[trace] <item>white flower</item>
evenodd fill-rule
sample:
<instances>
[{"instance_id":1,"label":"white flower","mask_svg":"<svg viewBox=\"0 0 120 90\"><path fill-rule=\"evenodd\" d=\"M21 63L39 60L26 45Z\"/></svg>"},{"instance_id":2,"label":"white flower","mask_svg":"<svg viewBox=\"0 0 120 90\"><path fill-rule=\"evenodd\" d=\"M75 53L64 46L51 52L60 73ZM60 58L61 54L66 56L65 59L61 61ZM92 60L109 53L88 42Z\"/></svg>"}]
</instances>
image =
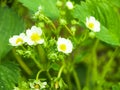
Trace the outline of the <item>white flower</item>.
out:
<instances>
[{"instance_id":1,"label":"white flower","mask_svg":"<svg viewBox=\"0 0 120 90\"><path fill-rule=\"evenodd\" d=\"M9 39L9 43L13 46L19 46L25 43L25 39L24 41L25 37L25 35L26 34L22 33L19 35L15 35Z\"/></svg>"},{"instance_id":2,"label":"white flower","mask_svg":"<svg viewBox=\"0 0 120 90\"><path fill-rule=\"evenodd\" d=\"M57 43L58 52L59 51L67 54L72 52L73 47L72 42L68 39L63 38L59 37Z\"/></svg>"},{"instance_id":3,"label":"white flower","mask_svg":"<svg viewBox=\"0 0 120 90\"><path fill-rule=\"evenodd\" d=\"M42 82L39 80L34 80L31 84L30 82L30 87L31 89L40 90L46 88L47 82Z\"/></svg>"},{"instance_id":4,"label":"white flower","mask_svg":"<svg viewBox=\"0 0 120 90\"><path fill-rule=\"evenodd\" d=\"M66 4L66 5L69 10L73 9L73 5L71 1L67 1Z\"/></svg>"},{"instance_id":5,"label":"white flower","mask_svg":"<svg viewBox=\"0 0 120 90\"><path fill-rule=\"evenodd\" d=\"M26 29L26 34L27 36L26 41L28 44L29 45L43 44L44 43L44 39L42 37L42 32L41 28L35 27L37 26L32 26L32 28L27 30Z\"/></svg>"},{"instance_id":6,"label":"white flower","mask_svg":"<svg viewBox=\"0 0 120 90\"><path fill-rule=\"evenodd\" d=\"M99 21L96 20L95 17L91 16L89 17L87 17L86 20L86 27L87 27L94 32L99 32L100 30L100 25Z\"/></svg>"}]
</instances>

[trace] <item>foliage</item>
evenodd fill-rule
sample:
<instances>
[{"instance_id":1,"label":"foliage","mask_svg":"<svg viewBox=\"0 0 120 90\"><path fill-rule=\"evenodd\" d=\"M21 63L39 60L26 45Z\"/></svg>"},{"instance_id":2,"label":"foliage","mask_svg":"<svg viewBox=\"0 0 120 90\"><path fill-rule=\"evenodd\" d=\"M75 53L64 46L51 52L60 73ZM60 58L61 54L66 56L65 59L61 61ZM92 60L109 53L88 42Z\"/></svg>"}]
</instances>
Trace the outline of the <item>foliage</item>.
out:
<instances>
[{"instance_id":1,"label":"foliage","mask_svg":"<svg viewBox=\"0 0 120 90\"><path fill-rule=\"evenodd\" d=\"M8 40L10 37L11 36L15 34L17 34L24 30L24 23L14 10L10 9L7 7L0 7L0 36L1 40L0 43L1 47L0 52L0 62L2 62L1 59L6 56L6 55L11 49L10 45L9 44ZM16 67L16 64L10 63L0 63L0 82L1 80L0 85L0 90L8 90L12 89L15 83L17 83L20 76L19 70L17 65Z\"/></svg>"},{"instance_id":2,"label":"foliage","mask_svg":"<svg viewBox=\"0 0 120 90\"><path fill-rule=\"evenodd\" d=\"M15 34L17 34L24 30L24 23L22 19L16 14L18 13L13 12L15 11L10 9L7 7L3 7L5 8L0 7L0 36L1 40L0 44L2 47L2 49L0 51L0 61L1 59L1 58L7 54L10 50L11 48L9 44L8 40L10 37L11 36Z\"/></svg>"},{"instance_id":3,"label":"foliage","mask_svg":"<svg viewBox=\"0 0 120 90\"><path fill-rule=\"evenodd\" d=\"M15 82L17 84L20 77L20 72L18 71L20 71L17 65L13 63L9 62L7 62L0 65L0 90L9 90L13 89Z\"/></svg>"},{"instance_id":4,"label":"foliage","mask_svg":"<svg viewBox=\"0 0 120 90\"><path fill-rule=\"evenodd\" d=\"M97 17L102 24L101 25L101 32L97 33L96 32L96 37L103 41L113 45L117 45L119 46L120 44L119 39L120 41L119 34L120 34L119 31L119 25L118 25L120 21L120 19L118 15L119 15L114 8L111 7L113 7L109 2L105 1L97 1L99 2L92 0L90 1L88 0L85 2L81 2L81 5L76 5L75 10L73 12L73 16L78 19L80 20L78 21L85 23L85 19L86 17L92 15ZM114 18L115 17L117 18Z\"/></svg>"},{"instance_id":5,"label":"foliage","mask_svg":"<svg viewBox=\"0 0 120 90\"><path fill-rule=\"evenodd\" d=\"M50 0L52 1L48 0L47 2L44 0L28 0L30 1L26 0L19 0L24 6L28 7L31 11L36 12L37 11L39 6L42 6L44 14L49 17L54 19L57 18L58 18L59 14L59 12L55 4L56 2L56 0Z\"/></svg>"}]
</instances>

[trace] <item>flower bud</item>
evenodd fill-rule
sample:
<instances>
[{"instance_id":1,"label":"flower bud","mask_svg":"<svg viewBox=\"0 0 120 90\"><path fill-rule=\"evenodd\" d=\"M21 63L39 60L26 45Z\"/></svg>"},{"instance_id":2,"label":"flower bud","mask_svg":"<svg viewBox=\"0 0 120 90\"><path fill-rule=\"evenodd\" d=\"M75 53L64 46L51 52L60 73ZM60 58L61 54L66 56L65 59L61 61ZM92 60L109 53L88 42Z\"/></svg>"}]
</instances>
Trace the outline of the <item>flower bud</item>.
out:
<instances>
[{"instance_id":1,"label":"flower bud","mask_svg":"<svg viewBox=\"0 0 120 90\"><path fill-rule=\"evenodd\" d=\"M71 19L71 24L74 25L79 23L77 21L73 19L72 21Z\"/></svg>"},{"instance_id":2,"label":"flower bud","mask_svg":"<svg viewBox=\"0 0 120 90\"><path fill-rule=\"evenodd\" d=\"M74 35L76 31L76 27L74 26L73 26L70 28L73 34Z\"/></svg>"},{"instance_id":3,"label":"flower bud","mask_svg":"<svg viewBox=\"0 0 120 90\"><path fill-rule=\"evenodd\" d=\"M68 22L64 19L60 19L60 24L62 25L66 25L67 23Z\"/></svg>"},{"instance_id":4,"label":"flower bud","mask_svg":"<svg viewBox=\"0 0 120 90\"><path fill-rule=\"evenodd\" d=\"M60 7L63 5L62 1L58 0L57 0L56 4L59 8Z\"/></svg>"},{"instance_id":5,"label":"flower bud","mask_svg":"<svg viewBox=\"0 0 120 90\"><path fill-rule=\"evenodd\" d=\"M67 8L70 10L72 10L74 8L72 2L71 1L67 1L66 4Z\"/></svg>"},{"instance_id":6,"label":"flower bud","mask_svg":"<svg viewBox=\"0 0 120 90\"><path fill-rule=\"evenodd\" d=\"M95 33L93 32L89 32L89 37L93 39L94 37L95 39Z\"/></svg>"}]
</instances>

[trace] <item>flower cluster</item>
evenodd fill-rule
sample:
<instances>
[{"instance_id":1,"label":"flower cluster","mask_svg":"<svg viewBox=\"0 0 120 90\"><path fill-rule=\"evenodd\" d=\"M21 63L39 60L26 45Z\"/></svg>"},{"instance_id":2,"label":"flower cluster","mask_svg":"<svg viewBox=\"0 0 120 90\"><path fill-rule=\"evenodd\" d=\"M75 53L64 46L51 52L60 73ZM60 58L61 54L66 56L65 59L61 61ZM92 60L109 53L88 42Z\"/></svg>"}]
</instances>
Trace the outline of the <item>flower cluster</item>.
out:
<instances>
[{"instance_id":1,"label":"flower cluster","mask_svg":"<svg viewBox=\"0 0 120 90\"><path fill-rule=\"evenodd\" d=\"M43 44L44 43L44 39L42 37L42 32L41 28L34 26L32 26L31 29L27 29L26 32L26 34L22 33L19 35L15 35L9 39L9 43L13 46L19 46L24 44L25 43L29 44L27 45L32 45ZM59 52L62 52L67 54L72 52L73 47L72 42L68 39L63 38L59 37L57 43L57 48Z\"/></svg>"},{"instance_id":2,"label":"flower cluster","mask_svg":"<svg viewBox=\"0 0 120 90\"><path fill-rule=\"evenodd\" d=\"M25 33L20 33L22 34L12 36L9 40L10 45L15 46L20 46L25 45L32 46L32 45L34 46L39 44L43 44L44 48L42 46L43 50L44 50L48 52L46 49L52 48L50 51L51 53L50 54L45 52L49 57L49 59L59 59L59 57L61 58L62 55L61 53L68 54L72 53L73 49L73 45L71 40L67 38L59 37L56 35L55 39L51 41L52 43L53 44L49 43L49 37L47 38L41 28L42 28L41 26L37 24L37 25L41 27L33 26L29 29L26 30ZM91 36L94 35L94 32L100 32L100 23L99 21L94 18L96 17L91 16L90 17L86 17L86 19L85 23L86 27L92 31ZM74 42L74 38L75 38L75 41L77 41L77 38L75 37L74 36L75 34L76 29L77 29L75 25L77 24L77 22L76 20L72 20L71 23L73 26L71 26L70 30L67 26L68 23L66 19L60 18L59 24L62 26L63 26L67 27L68 31L72 36ZM31 90L44 90L48 87L47 86L49 87L49 85L47 85L47 82L42 82L39 80L35 80L29 83L28 89L29 87L30 89ZM45 19L49 22L49 19L47 18L43 18L45 17L43 13L42 15L42 7L40 6L35 14L36 19L38 16L40 20L40 23L44 21L43 19ZM55 83L54 87L57 89L63 86L64 85L65 87L64 83L62 79L61 79L57 81L56 79ZM65 4L68 10L66 11L74 9L73 3L71 1L67 1L66 4ZM25 57L25 54L30 55L32 55L29 49L25 51L25 53L19 50L18 51L19 53L23 53ZM59 1L61 0L58 0L57 4L58 6L62 6L62 2ZM41 63L37 62L37 58L36 61L33 59L37 65L42 65L43 63L39 62ZM60 68L60 73L58 71L58 77L61 73L63 68L61 70ZM14 87L14 90L21 90L17 87ZM55 27L56 29L54 30L58 30L57 25ZM37 55L39 55L35 53L36 56L34 56L35 59ZM57 48L57 52L58 54L56 54L56 50ZM57 40L55 40L56 38L57 36ZM54 45L55 45L57 46L54 47ZM58 57L59 54L61 55ZM52 23L53 25L55 24L53 23ZM39 59L42 60L42 58ZM40 69L42 69L41 66ZM47 70L46 67L45 70ZM50 27L45 27L48 28ZM59 36L59 31L58 34ZM55 50L54 50L53 49L55 48ZM41 48L40 50L42 51ZM51 51L52 51L53 50L54 51L52 52ZM43 66L44 69L44 64ZM64 67L66 68L65 65ZM52 22L51 20L50 22ZM74 43L76 44L78 43ZM48 48L47 46L48 44ZM72 34L71 33L72 31ZM31 47L30 48L31 50ZM45 56L46 58L46 55Z\"/></svg>"},{"instance_id":3,"label":"flower cluster","mask_svg":"<svg viewBox=\"0 0 120 90\"><path fill-rule=\"evenodd\" d=\"M27 33L22 33L19 35L15 35L9 39L9 43L13 46L19 46L24 44L31 45L43 44L45 42L43 37L43 33L40 27L34 26L32 26L31 29L27 29L26 32ZM68 39L63 38L59 37L56 43L57 43L57 48L59 52L62 52L66 54L71 53L73 48L72 42ZM90 17L86 17L86 21L85 24L87 28L88 28L93 32L99 32L100 30L100 25L99 21L94 18L96 17L91 16ZM66 7L69 9L73 9L73 3L71 1L67 1L66 3ZM66 20L62 19L60 19L60 24L64 25L67 24ZM38 13L40 13L42 9L42 8L43 7L39 6L37 14ZM72 26L71 31L75 31L76 30L74 26L73 28Z\"/></svg>"},{"instance_id":4,"label":"flower cluster","mask_svg":"<svg viewBox=\"0 0 120 90\"><path fill-rule=\"evenodd\" d=\"M42 32L41 28L34 26L32 26L31 29L26 30L26 34L22 33L19 35L15 35L9 39L9 43L13 46L19 46L24 44L25 43L29 44L27 45L32 45L43 44L44 43L44 39L42 37Z\"/></svg>"}]
</instances>

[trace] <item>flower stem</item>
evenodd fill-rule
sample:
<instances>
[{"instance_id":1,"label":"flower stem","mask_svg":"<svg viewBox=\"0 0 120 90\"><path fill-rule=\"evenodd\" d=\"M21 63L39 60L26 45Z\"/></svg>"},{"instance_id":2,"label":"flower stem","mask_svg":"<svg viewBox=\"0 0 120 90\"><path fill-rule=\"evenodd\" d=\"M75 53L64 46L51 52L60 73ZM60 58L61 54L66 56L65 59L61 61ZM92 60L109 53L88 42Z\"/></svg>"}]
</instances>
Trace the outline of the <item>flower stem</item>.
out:
<instances>
[{"instance_id":1,"label":"flower stem","mask_svg":"<svg viewBox=\"0 0 120 90\"><path fill-rule=\"evenodd\" d=\"M58 73L57 79L58 78L60 78L63 70L65 66L63 65L60 69Z\"/></svg>"},{"instance_id":2,"label":"flower stem","mask_svg":"<svg viewBox=\"0 0 120 90\"><path fill-rule=\"evenodd\" d=\"M32 73L31 69L24 63L20 56L16 54L15 49L12 50L14 57L15 55L15 57L17 61L20 65L25 71L28 75L31 75Z\"/></svg>"},{"instance_id":3,"label":"flower stem","mask_svg":"<svg viewBox=\"0 0 120 90\"><path fill-rule=\"evenodd\" d=\"M70 73L68 71L66 76L68 87L69 90L73 90L73 85L71 81Z\"/></svg>"},{"instance_id":4,"label":"flower stem","mask_svg":"<svg viewBox=\"0 0 120 90\"><path fill-rule=\"evenodd\" d=\"M46 72L49 79L51 80L52 78L48 70Z\"/></svg>"},{"instance_id":5,"label":"flower stem","mask_svg":"<svg viewBox=\"0 0 120 90\"><path fill-rule=\"evenodd\" d=\"M99 42L99 40L97 39L94 46L93 47L92 54L93 64L92 71L93 69L92 73L93 79L92 77L93 81L93 85L94 84L96 83L98 71L97 70L97 57L96 52L97 54L96 50Z\"/></svg>"},{"instance_id":6,"label":"flower stem","mask_svg":"<svg viewBox=\"0 0 120 90\"><path fill-rule=\"evenodd\" d=\"M31 55L30 57L35 63L40 70L41 68L41 67L40 63L36 60L35 56ZM27 49L23 46L21 46L23 50L25 50Z\"/></svg>"},{"instance_id":7,"label":"flower stem","mask_svg":"<svg viewBox=\"0 0 120 90\"><path fill-rule=\"evenodd\" d=\"M81 36L79 39L79 43L84 41L88 36L88 31L86 30Z\"/></svg>"},{"instance_id":8,"label":"flower stem","mask_svg":"<svg viewBox=\"0 0 120 90\"><path fill-rule=\"evenodd\" d=\"M57 31L56 27L55 26L54 23L48 17L45 16L42 18L46 23L49 23L52 27L54 30L52 30L53 33L56 34L56 31ZM54 31L55 30L55 31Z\"/></svg>"},{"instance_id":9,"label":"flower stem","mask_svg":"<svg viewBox=\"0 0 120 90\"><path fill-rule=\"evenodd\" d=\"M115 57L119 50L119 47L117 47L114 51L110 58L108 62L103 68L103 72L101 78L102 81L99 83L102 85L104 81L105 76L109 70L112 64Z\"/></svg>"},{"instance_id":10,"label":"flower stem","mask_svg":"<svg viewBox=\"0 0 120 90\"><path fill-rule=\"evenodd\" d=\"M40 70L42 68L40 64L36 59L34 56L31 56L32 59L35 63Z\"/></svg>"},{"instance_id":11,"label":"flower stem","mask_svg":"<svg viewBox=\"0 0 120 90\"><path fill-rule=\"evenodd\" d=\"M56 30L56 28L52 21L47 17L44 17L44 19L46 22L50 22L50 23L54 30Z\"/></svg>"},{"instance_id":12,"label":"flower stem","mask_svg":"<svg viewBox=\"0 0 120 90\"><path fill-rule=\"evenodd\" d=\"M36 78L36 80L39 80L39 76L40 74L43 70L42 69L38 71Z\"/></svg>"},{"instance_id":13,"label":"flower stem","mask_svg":"<svg viewBox=\"0 0 120 90\"><path fill-rule=\"evenodd\" d=\"M37 47L40 60L41 58L42 63L44 63L46 59L45 58L45 53L43 47L41 45L37 45ZM41 52L42 52L42 53L41 54Z\"/></svg>"},{"instance_id":14,"label":"flower stem","mask_svg":"<svg viewBox=\"0 0 120 90\"><path fill-rule=\"evenodd\" d=\"M67 31L73 36L74 36L70 29L69 29L67 25L64 25Z\"/></svg>"},{"instance_id":15,"label":"flower stem","mask_svg":"<svg viewBox=\"0 0 120 90\"><path fill-rule=\"evenodd\" d=\"M75 81L75 82L77 86L77 90L81 90L81 85L76 71L74 70L73 69L73 74Z\"/></svg>"}]
</instances>

